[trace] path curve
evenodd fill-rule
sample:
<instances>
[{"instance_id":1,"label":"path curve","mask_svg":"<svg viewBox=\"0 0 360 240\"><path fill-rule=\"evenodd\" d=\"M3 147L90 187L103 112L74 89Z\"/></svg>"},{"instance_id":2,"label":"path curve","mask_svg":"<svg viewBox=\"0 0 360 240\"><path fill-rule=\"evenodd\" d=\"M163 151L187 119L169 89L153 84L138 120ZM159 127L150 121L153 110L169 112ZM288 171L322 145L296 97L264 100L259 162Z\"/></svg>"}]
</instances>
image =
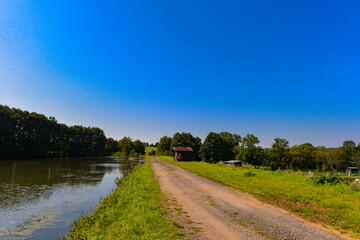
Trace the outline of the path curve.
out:
<instances>
[{"instance_id":1,"label":"path curve","mask_svg":"<svg viewBox=\"0 0 360 240\"><path fill-rule=\"evenodd\" d=\"M198 176L172 164L162 161L157 158L151 158L152 166L156 175L162 191L170 199L175 199L179 205L191 220L190 222L201 223L201 230L189 238L194 239L213 239L220 240L245 239L249 240L254 239L305 239L309 240L322 239L330 240L337 239L346 239L342 237L334 234L319 226L308 222L282 209L263 203L246 193L242 193L231 188Z\"/></svg>"}]
</instances>

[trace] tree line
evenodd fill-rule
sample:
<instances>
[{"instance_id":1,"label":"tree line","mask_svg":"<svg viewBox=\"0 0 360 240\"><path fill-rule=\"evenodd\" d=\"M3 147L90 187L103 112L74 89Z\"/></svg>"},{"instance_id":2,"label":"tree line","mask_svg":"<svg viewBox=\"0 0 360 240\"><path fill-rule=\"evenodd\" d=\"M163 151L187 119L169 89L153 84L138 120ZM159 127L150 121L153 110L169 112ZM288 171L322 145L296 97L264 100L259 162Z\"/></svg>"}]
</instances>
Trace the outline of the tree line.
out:
<instances>
[{"instance_id":1,"label":"tree line","mask_svg":"<svg viewBox=\"0 0 360 240\"><path fill-rule=\"evenodd\" d=\"M151 146L147 143L143 143L139 140L132 141L130 137L125 137L118 141L111 138L106 138L105 134L100 128L92 127L86 127L78 125L72 126L68 126L64 124L58 123L54 117L46 117L45 115L21 110L16 108L0 105L0 159L13 158L34 158L57 157L70 157L89 156L110 155L118 151L122 157L136 156L140 154L145 154L145 146Z\"/></svg>"},{"instance_id":2,"label":"tree line","mask_svg":"<svg viewBox=\"0 0 360 240\"><path fill-rule=\"evenodd\" d=\"M69 127L67 125L58 123L55 118L32 112L25 111L7 106L0 105L0 158L39 158L55 156L97 156L104 153L104 147L107 140L104 133L101 129L94 127L73 126Z\"/></svg>"},{"instance_id":3,"label":"tree line","mask_svg":"<svg viewBox=\"0 0 360 240\"><path fill-rule=\"evenodd\" d=\"M307 169L330 170L342 170L349 166L360 167L360 145L351 140L345 141L342 146L332 149L328 149L323 146L317 146L307 143L290 147L287 139L275 138L271 149L265 149L259 146L259 138L249 133L245 137L227 132L216 133L210 131L203 143L199 137L195 137L190 133L176 133L171 137L165 136L161 138L159 142L154 144L144 143L139 140L134 141L129 137L125 137L118 141L111 138L107 138L102 130L95 127L69 126L57 122L55 118L6 106L0 105L0 159L11 158L39 158L57 156L69 157L109 155L117 152L119 156L128 157L134 157L145 153L145 146L157 146L157 155L172 155L171 148L176 147L192 147L194 160L202 160L212 163L234 159L242 160L257 167L262 165L269 166L273 169Z\"/></svg>"},{"instance_id":4,"label":"tree line","mask_svg":"<svg viewBox=\"0 0 360 240\"><path fill-rule=\"evenodd\" d=\"M131 157L137 157L140 155L144 155L145 153L145 146L148 146L148 143L144 143L139 140L137 140L133 141L130 137L123 137L121 140L117 141L111 138L107 141L106 147L110 141L111 143L111 148L105 147L107 148L109 153L115 153L115 156L119 156L124 158Z\"/></svg>"},{"instance_id":5,"label":"tree line","mask_svg":"<svg viewBox=\"0 0 360 240\"><path fill-rule=\"evenodd\" d=\"M279 138L275 138L271 148L265 149L259 145L259 138L252 134L247 134L245 137L227 132L219 132L221 133L210 132L203 143L200 138L192 136L192 133L182 133L176 133L171 137L165 136L160 139L157 150L157 155L172 155L171 149L174 147L191 147L193 150L193 156L194 160L202 160L211 163L235 159L244 161L257 167L262 166L269 166L274 170L279 169L326 170L330 170L337 171L342 170L349 166L353 166L360 167L360 142L357 146L353 140L344 141L343 146L332 149L328 149L324 146L314 146L310 143L306 143L290 147L288 140Z\"/></svg>"}]
</instances>

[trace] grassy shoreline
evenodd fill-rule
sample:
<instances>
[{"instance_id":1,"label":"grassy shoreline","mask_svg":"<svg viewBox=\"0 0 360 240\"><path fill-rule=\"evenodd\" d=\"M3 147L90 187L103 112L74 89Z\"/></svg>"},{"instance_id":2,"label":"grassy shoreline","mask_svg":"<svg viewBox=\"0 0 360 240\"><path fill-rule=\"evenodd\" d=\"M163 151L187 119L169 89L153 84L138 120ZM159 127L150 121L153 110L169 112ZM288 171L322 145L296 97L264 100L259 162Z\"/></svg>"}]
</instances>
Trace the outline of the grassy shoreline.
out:
<instances>
[{"instance_id":1,"label":"grassy shoreline","mask_svg":"<svg viewBox=\"0 0 360 240\"><path fill-rule=\"evenodd\" d=\"M64 239L182 239L181 234L175 224L166 217L166 210L163 205L165 200L161 192L153 171L151 168L151 163L147 161L148 165L136 166L131 173L120 181L117 188L109 195L102 200L94 212L81 217L74 222L70 232Z\"/></svg>"},{"instance_id":2,"label":"grassy shoreline","mask_svg":"<svg viewBox=\"0 0 360 240\"><path fill-rule=\"evenodd\" d=\"M268 171L256 169L246 169L229 167L218 164L211 164L203 162L174 162L173 157L159 156L160 159L163 160L208 179L254 195L261 200L289 210L313 222L322 223L325 227L330 226L344 234L348 234L352 237L356 238L360 238L360 188L356 186L343 184L332 185L328 184L322 185L316 185L312 183L311 179L302 175L292 174L281 171Z\"/></svg>"}]
</instances>

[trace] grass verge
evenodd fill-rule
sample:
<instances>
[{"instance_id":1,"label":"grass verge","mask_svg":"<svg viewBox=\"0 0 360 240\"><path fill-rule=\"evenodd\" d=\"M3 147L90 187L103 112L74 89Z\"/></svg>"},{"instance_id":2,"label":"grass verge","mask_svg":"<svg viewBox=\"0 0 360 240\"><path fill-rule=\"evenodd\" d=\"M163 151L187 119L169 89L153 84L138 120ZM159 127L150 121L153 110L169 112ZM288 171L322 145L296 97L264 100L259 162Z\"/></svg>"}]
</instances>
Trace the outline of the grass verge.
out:
<instances>
[{"instance_id":1,"label":"grass verge","mask_svg":"<svg viewBox=\"0 0 360 240\"><path fill-rule=\"evenodd\" d=\"M211 164L203 162L174 162L173 157L161 156L159 158L184 169L211 180L252 194L262 200L287 209L313 222L317 222L331 226L335 229L348 234L352 237L356 238L360 238L360 187L353 185L340 184L332 185L331 184L317 185L313 184L310 178L300 175L292 173L287 173L283 171L270 171L254 169L244 169L224 166L220 164Z\"/></svg>"},{"instance_id":2,"label":"grass verge","mask_svg":"<svg viewBox=\"0 0 360 240\"><path fill-rule=\"evenodd\" d=\"M154 150L157 151L157 147L145 147L145 154L148 155L149 155L150 151Z\"/></svg>"},{"instance_id":3,"label":"grass verge","mask_svg":"<svg viewBox=\"0 0 360 240\"><path fill-rule=\"evenodd\" d=\"M182 234L172 221L166 218L166 211L163 205L165 200L161 192L150 163L144 165L139 165L134 168L131 174L124 178L118 183L118 187L111 194L104 198L93 213L83 216L74 222L69 235L64 239L181 239Z\"/></svg>"}]
</instances>

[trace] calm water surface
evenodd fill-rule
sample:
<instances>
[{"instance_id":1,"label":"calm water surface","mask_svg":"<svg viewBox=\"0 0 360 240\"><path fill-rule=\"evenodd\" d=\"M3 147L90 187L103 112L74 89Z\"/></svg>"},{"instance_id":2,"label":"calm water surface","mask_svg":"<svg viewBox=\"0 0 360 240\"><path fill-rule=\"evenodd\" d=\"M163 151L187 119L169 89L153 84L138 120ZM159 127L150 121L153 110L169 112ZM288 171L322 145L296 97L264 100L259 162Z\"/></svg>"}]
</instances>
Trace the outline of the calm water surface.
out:
<instances>
[{"instance_id":1,"label":"calm water surface","mask_svg":"<svg viewBox=\"0 0 360 240\"><path fill-rule=\"evenodd\" d=\"M71 158L69 159L16 160L0 160L0 239L56 239L68 233L70 224L82 214L86 214L99 202L99 198L103 197L109 194L115 186L114 179L121 178L127 174L131 167L125 164L125 161L115 158Z\"/></svg>"}]
</instances>

